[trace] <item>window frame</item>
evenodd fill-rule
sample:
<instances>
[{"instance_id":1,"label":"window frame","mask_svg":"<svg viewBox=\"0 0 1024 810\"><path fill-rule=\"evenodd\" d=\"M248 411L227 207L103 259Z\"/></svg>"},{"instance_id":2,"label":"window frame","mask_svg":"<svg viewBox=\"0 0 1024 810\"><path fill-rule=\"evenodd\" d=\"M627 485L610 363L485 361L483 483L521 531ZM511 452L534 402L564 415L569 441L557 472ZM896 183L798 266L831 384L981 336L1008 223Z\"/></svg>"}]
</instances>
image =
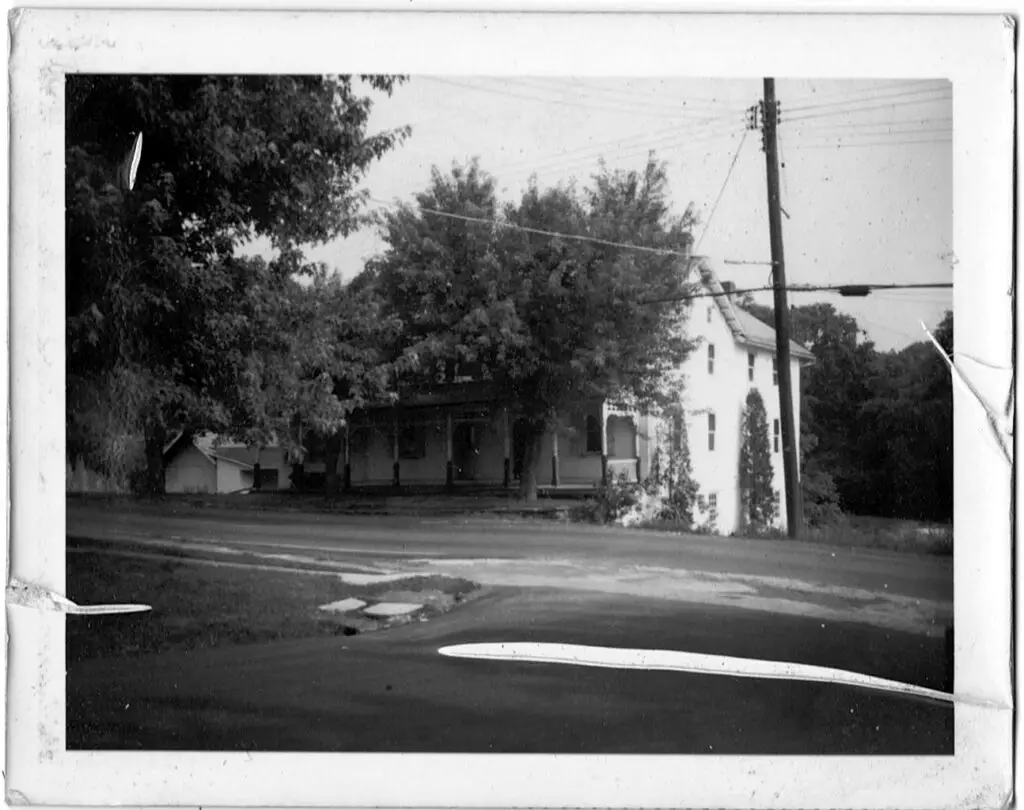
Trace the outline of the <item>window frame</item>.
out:
<instances>
[{"instance_id":1,"label":"window frame","mask_svg":"<svg viewBox=\"0 0 1024 810\"><path fill-rule=\"evenodd\" d=\"M707 361L708 373L709 375L713 375L715 366L715 344L711 343L708 343Z\"/></svg>"},{"instance_id":2,"label":"window frame","mask_svg":"<svg viewBox=\"0 0 1024 810\"><path fill-rule=\"evenodd\" d=\"M715 452L715 438L717 427L716 413L709 411L708 414L708 452Z\"/></svg>"},{"instance_id":3,"label":"window frame","mask_svg":"<svg viewBox=\"0 0 1024 810\"><path fill-rule=\"evenodd\" d=\"M774 419L773 424L773 453L780 453L781 441L781 428L779 419Z\"/></svg>"},{"instance_id":4,"label":"window frame","mask_svg":"<svg viewBox=\"0 0 1024 810\"><path fill-rule=\"evenodd\" d=\"M748 382L754 382L755 378L756 353L749 350L747 354L748 358Z\"/></svg>"},{"instance_id":5,"label":"window frame","mask_svg":"<svg viewBox=\"0 0 1024 810\"><path fill-rule=\"evenodd\" d=\"M587 414L584 419L584 454L602 454L602 428L600 416L593 414ZM590 440L596 436L596 448L592 447ZM591 428L591 421L594 425L593 431Z\"/></svg>"},{"instance_id":6,"label":"window frame","mask_svg":"<svg viewBox=\"0 0 1024 810\"><path fill-rule=\"evenodd\" d=\"M426 429L424 424L412 422L400 425L398 430L399 460L404 461L420 460L426 458ZM414 447L410 453L410 446Z\"/></svg>"},{"instance_id":7,"label":"window frame","mask_svg":"<svg viewBox=\"0 0 1024 810\"><path fill-rule=\"evenodd\" d=\"M778 386L778 360L777 356L773 356L772 361L773 382L773 386Z\"/></svg>"}]
</instances>

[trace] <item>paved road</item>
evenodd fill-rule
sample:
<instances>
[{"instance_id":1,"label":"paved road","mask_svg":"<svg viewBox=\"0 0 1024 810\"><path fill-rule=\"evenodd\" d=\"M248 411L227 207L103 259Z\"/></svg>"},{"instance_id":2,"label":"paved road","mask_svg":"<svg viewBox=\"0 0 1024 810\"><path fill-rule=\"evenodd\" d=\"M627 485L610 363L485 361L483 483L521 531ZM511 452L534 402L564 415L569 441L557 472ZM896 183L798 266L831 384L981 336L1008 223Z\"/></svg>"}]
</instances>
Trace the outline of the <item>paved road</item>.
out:
<instances>
[{"instance_id":1,"label":"paved road","mask_svg":"<svg viewBox=\"0 0 1024 810\"><path fill-rule=\"evenodd\" d=\"M439 647L458 643L532 641L676 650L830 666L947 691L943 641L922 621L929 610L949 609L952 593L952 566L948 560L770 542L755 542L489 519L363 518L297 514L112 512L71 503L67 534L111 540L158 540L301 553L328 551L387 566L446 566L485 581L484 595L437 619L361 636L294 641L122 659L68 662L68 747L218 750L683 753L952 753L953 711L948 704L829 684L541 664L451 659L438 654ZM914 605L924 605L907 633L888 620Z\"/></svg>"},{"instance_id":2,"label":"paved road","mask_svg":"<svg viewBox=\"0 0 1024 810\"><path fill-rule=\"evenodd\" d=\"M759 657L852 668L893 679L941 688L942 652L940 641L917 635L879 632L861 625L828 625L796 617L778 617L768 624L753 611L676 605L668 601L532 590L496 592L436 620L363 636L297 641L142 657L127 668L122 660L68 663L68 748L235 750L560 753L949 754L953 749L953 709L946 704L835 685L540 664L450 659L436 654L440 646L484 640L529 641L656 647Z\"/></svg>"},{"instance_id":3,"label":"paved road","mask_svg":"<svg viewBox=\"0 0 1024 810\"><path fill-rule=\"evenodd\" d=\"M582 560L588 562L603 561L762 577L779 577L948 602L953 599L953 567L951 558L813 545L808 543L695 536L537 521L462 518L362 517L229 510L171 513L165 508L138 509L131 512L113 512L105 508L68 502L67 534L100 539L152 537L189 539L199 542L261 544L277 549L351 551L380 556Z\"/></svg>"}]
</instances>

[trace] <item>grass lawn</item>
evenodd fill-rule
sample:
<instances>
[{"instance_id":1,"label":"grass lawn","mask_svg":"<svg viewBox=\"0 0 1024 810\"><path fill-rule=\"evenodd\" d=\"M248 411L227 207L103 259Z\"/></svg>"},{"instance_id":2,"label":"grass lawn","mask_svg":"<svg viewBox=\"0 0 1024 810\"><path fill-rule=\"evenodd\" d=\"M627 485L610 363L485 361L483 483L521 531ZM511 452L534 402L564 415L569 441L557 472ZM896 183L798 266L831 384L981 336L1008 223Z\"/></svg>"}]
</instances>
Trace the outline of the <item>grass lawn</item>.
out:
<instances>
[{"instance_id":1,"label":"grass lawn","mask_svg":"<svg viewBox=\"0 0 1024 810\"><path fill-rule=\"evenodd\" d=\"M462 601L476 589L475 583L456 578L422 577L397 582L350 585L334 576L293 571L270 571L236 566L221 567L193 562L184 557L156 555L144 558L111 554L99 547L87 548L70 538L67 562L67 596L80 604L132 603L150 605L152 610L136 614L67 617L67 653L69 662L97 657L128 656L174 649L187 650L229 644L241 644L326 635L352 634L380 627L376 620L351 614L337 615L318 610L320 605L350 597L371 601L393 590L441 593L450 605ZM419 615L430 615L442 609L430 604Z\"/></svg>"}]
</instances>

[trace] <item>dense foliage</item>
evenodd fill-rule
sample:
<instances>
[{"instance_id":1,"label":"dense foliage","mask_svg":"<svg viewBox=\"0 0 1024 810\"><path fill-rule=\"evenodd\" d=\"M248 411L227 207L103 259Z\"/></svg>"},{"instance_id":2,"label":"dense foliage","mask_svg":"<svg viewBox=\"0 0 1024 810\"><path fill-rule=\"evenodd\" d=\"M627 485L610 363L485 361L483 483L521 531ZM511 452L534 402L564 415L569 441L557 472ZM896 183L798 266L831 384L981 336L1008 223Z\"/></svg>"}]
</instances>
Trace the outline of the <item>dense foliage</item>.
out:
<instances>
[{"instance_id":1,"label":"dense foliage","mask_svg":"<svg viewBox=\"0 0 1024 810\"><path fill-rule=\"evenodd\" d=\"M757 531L770 528L779 512L779 496L774 486L774 472L772 464L772 448L770 442L765 404L759 392L752 388L747 394L741 425L739 470L743 525Z\"/></svg>"},{"instance_id":2,"label":"dense foliage","mask_svg":"<svg viewBox=\"0 0 1024 810\"><path fill-rule=\"evenodd\" d=\"M918 342L897 351L880 352L864 337L854 317L836 311L830 303L791 307L791 328L793 339L809 347L817 359L801 373L802 480L806 518L811 522L826 522L835 517L840 507L848 513L931 520L949 520L952 515L953 450L952 445L952 384L946 364L930 343ZM946 353L953 353L953 312L947 312L934 333ZM773 324L773 311L748 299L739 303L764 323Z\"/></svg>"},{"instance_id":3,"label":"dense foliage","mask_svg":"<svg viewBox=\"0 0 1024 810\"><path fill-rule=\"evenodd\" d=\"M679 256L690 245L691 212L675 217L669 210L664 167L651 159L643 172L611 172L602 167L590 188L581 191L571 186L542 190L532 183L517 204L499 205L492 179L474 163L445 174L435 169L430 187L411 205L402 205L384 216L381 229L389 247L368 269L365 284L376 287L405 327L394 355L414 359L419 369L418 379L428 384L468 376L488 382L498 398L515 404L525 433L522 493L533 498L541 439L558 414L574 414L601 397L642 407L659 407L666 401L668 372L680 365L691 347L683 332L684 308L679 302L648 305L643 301L677 295L690 289L686 262ZM635 251L606 244L529 232L529 228L664 249L665 253Z\"/></svg>"},{"instance_id":4,"label":"dense foliage","mask_svg":"<svg viewBox=\"0 0 1024 810\"><path fill-rule=\"evenodd\" d=\"M403 137L404 132L365 133L370 104L351 77L68 75L66 98L66 306L68 455L108 474L120 475L136 469L144 446L144 474L135 481L140 489L161 490L162 447L172 429L233 431L244 425L247 438L259 442L277 428L287 409L310 410L309 418L331 421L345 408L344 386L360 380L360 367L377 367L359 351L354 366L344 356L316 357L333 334L306 335L291 328L297 324L313 327L304 308L311 305L294 276L317 273L303 259L302 247L344 235L361 222L358 184L370 165ZM328 326L371 335L378 326L373 309L338 292L324 306L337 308ZM116 184L118 167L138 131L145 137L136 187L128 193ZM271 261L238 257L236 249L257 236L269 240L277 257ZM389 93L396 81L389 77L365 77L366 87Z\"/></svg>"}]
</instances>

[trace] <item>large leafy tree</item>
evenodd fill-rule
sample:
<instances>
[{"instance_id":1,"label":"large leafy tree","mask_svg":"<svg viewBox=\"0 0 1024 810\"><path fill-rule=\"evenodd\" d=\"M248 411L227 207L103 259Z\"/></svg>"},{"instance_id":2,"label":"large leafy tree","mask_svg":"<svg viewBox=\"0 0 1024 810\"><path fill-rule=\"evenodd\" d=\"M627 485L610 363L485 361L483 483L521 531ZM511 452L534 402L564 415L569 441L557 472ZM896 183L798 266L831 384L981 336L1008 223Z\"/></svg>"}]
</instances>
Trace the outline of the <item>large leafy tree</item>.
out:
<instances>
[{"instance_id":1,"label":"large leafy tree","mask_svg":"<svg viewBox=\"0 0 1024 810\"><path fill-rule=\"evenodd\" d=\"M161 489L162 447L170 428L232 430L247 407L261 413L252 391L274 389L273 379L254 384L254 368L276 350L288 352L296 343L281 331L295 325L294 275L310 272L301 249L347 233L361 222L359 183L372 162L401 141L405 131L366 134L371 101L352 77L294 76L79 76L66 79L66 292L68 453L109 469L122 454L114 445L145 445L145 490ZM136 187L128 193L116 184L117 167L137 131L145 136ZM277 256L270 262L237 258L235 249L257 237L268 239ZM390 93L396 80L390 77L362 77L364 88Z\"/></svg>"},{"instance_id":2,"label":"large leafy tree","mask_svg":"<svg viewBox=\"0 0 1024 810\"><path fill-rule=\"evenodd\" d=\"M523 496L534 497L541 439L561 414L578 412L594 399L605 398L653 408L667 400L666 375L684 359L691 346L684 333L685 310L679 302L646 303L690 290L686 261L679 255L689 247L692 214L673 215L668 204L665 170L652 157L643 172L612 172L603 166L587 190L566 186L543 190L532 182L517 204L499 204L492 179L474 163L445 174L434 170L430 187L411 205L403 205L383 216L382 229L389 248L367 271L406 329L396 352L415 358L423 371L420 379L433 383L448 376L455 364L491 385L495 396L513 405L524 431ZM612 243L627 243L662 249L662 253L621 247Z\"/></svg>"},{"instance_id":3,"label":"large leafy tree","mask_svg":"<svg viewBox=\"0 0 1024 810\"><path fill-rule=\"evenodd\" d=\"M947 520L952 517L953 441L952 381L946 365L931 343L919 342L900 350L880 354L876 363L877 374L872 380L873 395L864 405L860 416L861 434L857 448L872 476L864 494L866 509L875 514L922 519ZM953 352L953 312L947 312L934 334L947 355Z\"/></svg>"},{"instance_id":4,"label":"large leafy tree","mask_svg":"<svg viewBox=\"0 0 1024 810\"><path fill-rule=\"evenodd\" d=\"M917 342L898 351L878 352L850 315L837 312L830 303L791 307L791 328L794 339L810 348L816 359L801 375L802 480L808 516L813 520L833 517L837 501L849 512L897 517L947 519L952 511L952 397L950 375L931 343ZM948 312L936 331L936 338L947 352L952 352L952 314ZM773 324L773 310L746 299L739 304L767 324Z\"/></svg>"}]
</instances>

